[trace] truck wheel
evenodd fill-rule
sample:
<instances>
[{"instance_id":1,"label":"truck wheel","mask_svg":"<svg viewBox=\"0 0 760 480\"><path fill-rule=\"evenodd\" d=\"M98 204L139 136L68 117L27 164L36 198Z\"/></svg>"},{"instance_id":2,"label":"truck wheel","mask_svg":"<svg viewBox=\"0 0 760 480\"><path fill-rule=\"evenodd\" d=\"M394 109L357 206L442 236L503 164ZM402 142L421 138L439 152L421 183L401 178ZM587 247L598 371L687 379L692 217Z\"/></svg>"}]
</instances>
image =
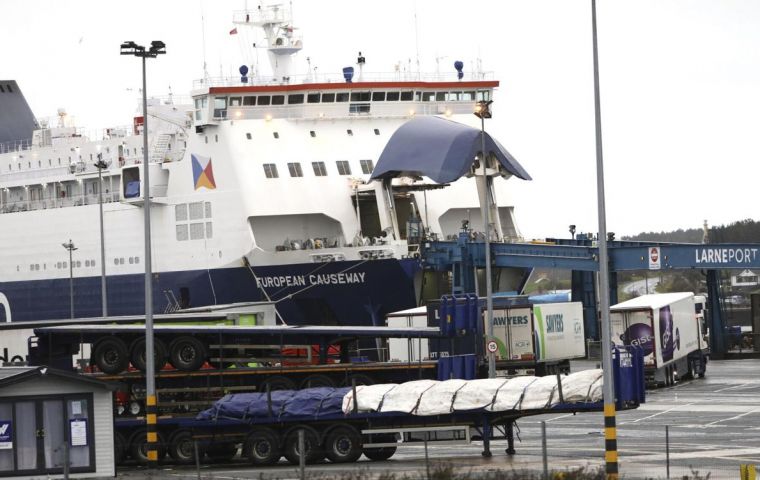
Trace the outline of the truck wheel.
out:
<instances>
[{"instance_id":1,"label":"truck wheel","mask_svg":"<svg viewBox=\"0 0 760 480\"><path fill-rule=\"evenodd\" d=\"M129 449L131 458L139 464L146 464L148 461L148 443L146 430L141 429L133 433L129 441ZM156 445L157 455L157 460L161 461L166 454L166 445L163 437L161 433L157 431L157 441Z\"/></svg>"},{"instance_id":2,"label":"truck wheel","mask_svg":"<svg viewBox=\"0 0 760 480\"><path fill-rule=\"evenodd\" d=\"M276 375L268 377L261 385L260 391L265 392L268 386L270 391L283 390L297 390L295 383L290 379L286 377Z\"/></svg>"},{"instance_id":3,"label":"truck wheel","mask_svg":"<svg viewBox=\"0 0 760 480\"><path fill-rule=\"evenodd\" d=\"M191 464L195 462L195 443L192 437L192 433L188 430L177 430L169 437L168 452L172 459L179 464ZM202 455L202 451L199 446L199 455Z\"/></svg>"},{"instance_id":4,"label":"truck wheel","mask_svg":"<svg viewBox=\"0 0 760 480\"><path fill-rule=\"evenodd\" d=\"M334 387L335 383L332 379L325 375L316 374L314 375L309 375L301 382L300 387L302 389L306 388L327 387Z\"/></svg>"},{"instance_id":5,"label":"truck wheel","mask_svg":"<svg viewBox=\"0 0 760 480\"><path fill-rule=\"evenodd\" d=\"M363 449L362 453L370 460L375 461L382 461L386 460L390 458L396 453L397 447L382 447L380 448L373 448Z\"/></svg>"},{"instance_id":6,"label":"truck wheel","mask_svg":"<svg viewBox=\"0 0 760 480\"><path fill-rule=\"evenodd\" d=\"M124 462L126 455L126 441L123 435L118 432L114 432L114 461L116 465L120 465Z\"/></svg>"},{"instance_id":7,"label":"truck wheel","mask_svg":"<svg viewBox=\"0 0 760 480\"><path fill-rule=\"evenodd\" d=\"M362 454L361 441L361 437L354 427L348 426L339 426L332 430L327 436L325 444L325 452L328 459L334 463L351 463L356 461Z\"/></svg>"},{"instance_id":8,"label":"truck wheel","mask_svg":"<svg viewBox=\"0 0 760 480\"><path fill-rule=\"evenodd\" d=\"M179 370L186 371L191 371L198 370L206 361L207 354L205 345L201 341L194 337L188 336L183 336L174 340L170 345L170 361L173 366Z\"/></svg>"},{"instance_id":9,"label":"truck wheel","mask_svg":"<svg viewBox=\"0 0 760 480\"><path fill-rule=\"evenodd\" d=\"M102 372L109 374L117 374L127 369L129 362L129 355L125 342L118 338L114 337L109 337L101 340L94 347L92 356L95 363Z\"/></svg>"},{"instance_id":10,"label":"truck wheel","mask_svg":"<svg viewBox=\"0 0 760 480\"><path fill-rule=\"evenodd\" d=\"M130 349L130 359L133 366L143 372L146 370L146 342L145 337L141 337L132 342ZM163 341L157 338L154 338L154 368L156 372L161 370L166 363L166 347Z\"/></svg>"},{"instance_id":11,"label":"truck wheel","mask_svg":"<svg viewBox=\"0 0 760 480\"><path fill-rule=\"evenodd\" d=\"M305 462L310 464L319 460L324 456L319 446L317 436L314 431L308 428L298 427L290 432L286 437L283 452L286 459L293 465L299 465L300 459L300 452L298 446L298 431L304 430L304 447Z\"/></svg>"},{"instance_id":12,"label":"truck wheel","mask_svg":"<svg viewBox=\"0 0 760 480\"><path fill-rule=\"evenodd\" d=\"M242 455L248 458L251 463L255 465L272 465L278 462L282 455L278 437L275 433L268 429L259 429L250 434L243 446Z\"/></svg>"},{"instance_id":13,"label":"truck wheel","mask_svg":"<svg viewBox=\"0 0 760 480\"><path fill-rule=\"evenodd\" d=\"M392 457L395 453L397 449L396 445L391 447L365 448L361 451L369 460L376 461L383 461ZM391 443L396 441L396 437L393 434L389 435L379 435L374 438L377 443Z\"/></svg>"},{"instance_id":14,"label":"truck wheel","mask_svg":"<svg viewBox=\"0 0 760 480\"><path fill-rule=\"evenodd\" d=\"M238 451L237 444L229 442L222 443L209 445L206 449L206 454L212 462L228 462L234 458Z\"/></svg>"}]
</instances>

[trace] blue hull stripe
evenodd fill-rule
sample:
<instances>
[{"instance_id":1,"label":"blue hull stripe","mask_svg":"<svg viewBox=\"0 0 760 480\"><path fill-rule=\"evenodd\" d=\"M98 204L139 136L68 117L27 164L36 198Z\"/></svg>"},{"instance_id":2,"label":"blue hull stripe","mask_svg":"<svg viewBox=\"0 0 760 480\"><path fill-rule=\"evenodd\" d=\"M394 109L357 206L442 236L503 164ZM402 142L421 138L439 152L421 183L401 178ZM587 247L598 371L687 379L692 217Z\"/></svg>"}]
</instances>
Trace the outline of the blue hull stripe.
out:
<instances>
[{"instance_id":1,"label":"blue hull stripe","mask_svg":"<svg viewBox=\"0 0 760 480\"><path fill-rule=\"evenodd\" d=\"M416 306L413 277L420 271L419 261L411 259L398 260L382 260L254 267L255 272L270 297L277 302L278 310L288 324L363 325L381 324L386 313ZM163 312L169 304L167 294L170 290L176 299L190 307L262 300L261 290L250 271L244 267L219 269L154 273L153 289L154 311ZM70 318L69 278L15 282L0 282L0 292L8 297L13 321L34 321ZM144 274L108 276L107 282L109 315L138 315L144 313ZM100 277L74 278L74 313L77 318L101 316ZM4 311L0 306L0 321L6 321Z\"/></svg>"}]
</instances>

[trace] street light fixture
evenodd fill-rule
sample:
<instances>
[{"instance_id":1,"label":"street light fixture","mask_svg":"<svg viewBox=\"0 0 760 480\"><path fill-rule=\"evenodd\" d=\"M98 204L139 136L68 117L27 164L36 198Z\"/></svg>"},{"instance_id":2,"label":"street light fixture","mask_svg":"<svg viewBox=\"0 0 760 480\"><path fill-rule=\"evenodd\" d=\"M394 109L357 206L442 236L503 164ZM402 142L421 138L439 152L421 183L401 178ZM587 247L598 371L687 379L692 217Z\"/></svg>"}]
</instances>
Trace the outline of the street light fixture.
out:
<instances>
[{"instance_id":1,"label":"street light fixture","mask_svg":"<svg viewBox=\"0 0 760 480\"><path fill-rule=\"evenodd\" d=\"M490 195L488 191L487 168L487 157L485 145L485 138L484 119L492 117L490 110L491 100L477 102L474 114L481 119L481 151L480 160L482 165L483 175L483 203L482 207L484 223L485 240L486 292L486 297L489 341L493 339L494 334L493 315L493 310L490 245ZM495 378L496 374L495 365L495 352L488 352L489 378Z\"/></svg>"},{"instance_id":2,"label":"street light fixture","mask_svg":"<svg viewBox=\"0 0 760 480\"><path fill-rule=\"evenodd\" d=\"M73 281L73 251L78 250L73 243L71 238L68 243L62 243L62 245L69 253L69 258L70 280L69 282L70 286L70 318L74 320L74 304Z\"/></svg>"},{"instance_id":3,"label":"street light fixture","mask_svg":"<svg viewBox=\"0 0 760 480\"><path fill-rule=\"evenodd\" d=\"M98 145L97 161L94 165L98 170L98 177L99 181L98 185L99 203L100 236L101 258L101 291L102 313L102 317L107 317L107 288L106 284L105 257L104 226L103 203L103 198L102 191L103 187L102 176L102 171L110 167L110 162L104 161L102 157L101 146Z\"/></svg>"},{"instance_id":4,"label":"street light fixture","mask_svg":"<svg viewBox=\"0 0 760 480\"><path fill-rule=\"evenodd\" d=\"M156 416L155 363L154 348L152 285L152 269L150 219L151 204L150 199L148 136L147 94L146 81L146 58L153 58L166 53L164 41L154 40L149 49L128 40L120 45L120 55L131 55L142 58L143 133L143 189L144 206L145 282L145 315L146 337L145 343L146 375L146 402L147 440L148 446L147 457L149 466L156 467L158 458L157 443Z\"/></svg>"}]
</instances>

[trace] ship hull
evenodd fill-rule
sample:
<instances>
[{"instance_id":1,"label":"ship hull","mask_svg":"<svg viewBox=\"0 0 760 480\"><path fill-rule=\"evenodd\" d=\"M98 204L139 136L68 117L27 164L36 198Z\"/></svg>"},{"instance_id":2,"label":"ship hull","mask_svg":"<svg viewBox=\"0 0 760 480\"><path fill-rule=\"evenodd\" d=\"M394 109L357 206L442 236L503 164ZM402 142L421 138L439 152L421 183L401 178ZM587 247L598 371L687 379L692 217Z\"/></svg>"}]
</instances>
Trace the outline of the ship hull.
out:
<instances>
[{"instance_id":1,"label":"ship hull","mask_svg":"<svg viewBox=\"0 0 760 480\"><path fill-rule=\"evenodd\" d=\"M334 325L366 325L381 324L386 313L416 306L414 278L421 268L418 259L343 261L326 263L224 268L154 273L153 284L154 312L166 312L177 306L190 307L268 300L274 301L279 314L287 324ZM0 290L5 296L13 321L43 321L69 318L71 314L69 278L0 283ZM144 314L144 274L108 276L107 283L109 316ZM74 317L80 318L101 316L100 276L73 278ZM5 312L0 306L0 320L9 321Z\"/></svg>"}]
</instances>

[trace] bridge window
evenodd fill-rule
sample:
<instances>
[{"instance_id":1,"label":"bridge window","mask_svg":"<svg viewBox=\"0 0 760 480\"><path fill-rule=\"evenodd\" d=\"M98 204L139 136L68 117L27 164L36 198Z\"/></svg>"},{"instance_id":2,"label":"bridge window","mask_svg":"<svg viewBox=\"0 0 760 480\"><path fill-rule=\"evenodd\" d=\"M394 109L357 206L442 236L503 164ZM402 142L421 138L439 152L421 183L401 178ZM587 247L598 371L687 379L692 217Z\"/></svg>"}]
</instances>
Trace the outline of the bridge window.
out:
<instances>
[{"instance_id":1,"label":"bridge window","mask_svg":"<svg viewBox=\"0 0 760 480\"><path fill-rule=\"evenodd\" d=\"M243 106L255 106L256 104L256 97L254 96L245 96L243 99Z\"/></svg>"},{"instance_id":2,"label":"bridge window","mask_svg":"<svg viewBox=\"0 0 760 480\"><path fill-rule=\"evenodd\" d=\"M325 162L312 162L312 164L315 176L326 176L327 174L325 164Z\"/></svg>"},{"instance_id":3,"label":"bridge window","mask_svg":"<svg viewBox=\"0 0 760 480\"><path fill-rule=\"evenodd\" d=\"M233 107L241 106L242 101L242 97L230 97L229 102L230 102L230 106Z\"/></svg>"},{"instance_id":4,"label":"bridge window","mask_svg":"<svg viewBox=\"0 0 760 480\"><path fill-rule=\"evenodd\" d=\"M302 94L293 94L288 96L288 104L303 104L304 102L304 95Z\"/></svg>"},{"instance_id":5,"label":"bridge window","mask_svg":"<svg viewBox=\"0 0 760 480\"><path fill-rule=\"evenodd\" d=\"M333 93L325 93L323 94L322 95L322 103L331 103L335 102L335 94Z\"/></svg>"},{"instance_id":6,"label":"bridge window","mask_svg":"<svg viewBox=\"0 0 760 480\"><path fill-rule=\"evenodd\" d=\"M388 92L387 91L385 100L388 101L398 101L400 97L400 92Z\"/></svg>"},{"instance_id":7,"label":"bridge window","mask_svg":"<svg viewBox=\"0 0 760 480\"><path fill-rule=\"evenodd\" d=\"M257 96L258 100L257 101L259 106L266 105L270 105L271 101L270 96L266 95L262 95L264 96Z\"/></svg>"},{"instance_id":8,"label":"bridge window","mask_svg":"<svg viewBox=\"0 0 760 480\"><path fill-rule=\"evenodd\" d=\"M320 94L318 93L311 93L307 95L307 103L319 103L320 101Z\"/></svg>"},{"instance_id":9,"label":"bridge window","mask_svg":"<svg viewBox=\"0 0 760 480\"><path fill-rule=\"evenodd\" d=\"M266 163L268 164L263 164L263 167L265 172L266 178L278 178L278 174L276 165L271 163Z\"/></svg>"},{"instance_id":10,"label":"bridge window","mask_svg":"<svg viewBox=\"0 0 760 480\"><path fill-rule=\"evenodd\" d=\"M350 96L350 100L353 102L355 101L359 101L363 102L370 101L370 92L366 91L362 92L351 92Z\"/></svg>"},{"instance_id":11,"label":"bridge window","mask_svg":"<svg viewBox=\"0 0 760 480\"><path fill-rule=\"evenodd\" d=\"M342 175L350 175L351 173L349 162L344 160L339 160L341 161L336 161L336 165L338 169L339 174Z\"/></svg>"},{"instance_id":12,"label":"bridge window","mask_svg":"<svg viewBox=\"0 0 760 480\"><path fill-rule=\"evenodd\" d=\"M346 92L336 93L336 102L348 102L349 100L349 93Z\"/></svg>"},{"instance_id":13,"label":"bridge window","mask_svg":"<svg viewBox=\"0 0 760 480\"><path fill-rule=\"evenodd\" d=\"M285 101L285 96L283 95L273 95L272 98L272 105L284 105Z\"/></svg>"},{"instance_id":14,"label":"bridge window","mask_svg":"<svg viewBox=\"0 0 760 480\"><path fill-rule=\"evenodd\" d=\"M300 163L296 162L290 162L292 163L288 163L288 167L289 171L291 177L303 177L303 174L302 169Z\"/></svg>"},{"instance_id":15,"label":"bridge window","mask_svg":"<svg viewBox=\"0 0 760 480\"><path fill-rule=\"evenodd\" d=\"M402 91L400 97L401 101L412 101L413 99L413 92L411 91L404 91L403 93Z\"/></svg>"},{"instance_id":16,"label":"bridge window","mask_svg":"<svg viewBox=\"0 0 760 480\"><path fill-rule=\"evenodd\" d=\"M386 92L373 92L372 95L372 101L383 101L385 100Z\"/></svg>"},{"instance_id":17,"label":"bridge window","mask_svg":"<svg viewBox=\"0 0 760 480\"><path fill-rule=\"evenodd\" d=\"M373 161L371 160L360 160L361 169L364 174L371 174L373 170Z\"/></svg>"}]
</instances>

